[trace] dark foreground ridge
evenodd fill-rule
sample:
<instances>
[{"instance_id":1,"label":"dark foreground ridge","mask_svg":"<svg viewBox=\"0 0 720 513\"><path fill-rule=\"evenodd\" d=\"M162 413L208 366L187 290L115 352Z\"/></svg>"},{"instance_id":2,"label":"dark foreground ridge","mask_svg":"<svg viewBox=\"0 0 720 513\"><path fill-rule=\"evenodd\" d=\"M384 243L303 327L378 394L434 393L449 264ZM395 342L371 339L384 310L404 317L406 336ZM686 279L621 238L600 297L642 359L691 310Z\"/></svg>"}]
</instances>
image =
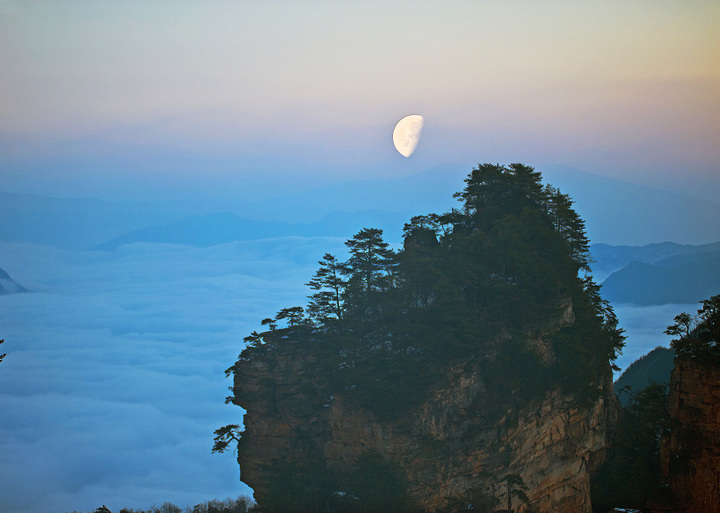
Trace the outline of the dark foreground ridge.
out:
<instances>
[{"instance_id":1,"label":"dark foreground ridge","mask_svg":"<svg viewBox=\"0 0 720 513\"><path fill-rule=\"evenodd\" d=\"M232 402L246 410L243 433L236 425L218 429L215 450L223 450L236 441L242 480L254 489L260 510L269 512L342 511L491 511L501 508L521 511L590 513L590 474L604 459L609 429L616 421L618 406L612 387L611 366L625 340L612 310L589 275L589 246L584 227L568 196L545 184L535 169L518 163L507 166L484 164L471 171L457 197L461 207L445 213L415 216L405 225L403 249L394 252L382 239L382 231L366 227L347 242L350 256L346 262L326 253L309 285L313 291L308 305L286 308L261 323L267 331L251 333L237 362L227 372L234 374Z\"/></svg>"}]
</instances>

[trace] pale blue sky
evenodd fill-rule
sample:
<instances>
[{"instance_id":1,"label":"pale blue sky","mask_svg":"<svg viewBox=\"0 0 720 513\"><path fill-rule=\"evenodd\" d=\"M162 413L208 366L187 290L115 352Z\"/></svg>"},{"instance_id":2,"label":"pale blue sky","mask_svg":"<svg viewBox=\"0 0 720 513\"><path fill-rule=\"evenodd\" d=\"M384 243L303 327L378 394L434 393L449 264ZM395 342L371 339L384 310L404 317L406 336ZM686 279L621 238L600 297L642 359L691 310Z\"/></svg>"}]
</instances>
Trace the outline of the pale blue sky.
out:
<instances>
[{"instance_id":1,"label":"pale blue sky","mask_svg":"<svg viewBox=\"0 0 720 513\"><path fill-rule=\"evenodd\" d=\"M402 176L445 162L522 161L533 165L564 164L586 171L698 194L720 189L720 3L704 1L510 2L261 2L20 1L0 0L0 110L1 190L109 197L131 197L198 187L207 193L237 188L246 177L311 184L357 177ZM410 113L422 113L426 121L424 137L410 162L393 152L390 135L395 121Z\"/></svg>"}]
</instances>

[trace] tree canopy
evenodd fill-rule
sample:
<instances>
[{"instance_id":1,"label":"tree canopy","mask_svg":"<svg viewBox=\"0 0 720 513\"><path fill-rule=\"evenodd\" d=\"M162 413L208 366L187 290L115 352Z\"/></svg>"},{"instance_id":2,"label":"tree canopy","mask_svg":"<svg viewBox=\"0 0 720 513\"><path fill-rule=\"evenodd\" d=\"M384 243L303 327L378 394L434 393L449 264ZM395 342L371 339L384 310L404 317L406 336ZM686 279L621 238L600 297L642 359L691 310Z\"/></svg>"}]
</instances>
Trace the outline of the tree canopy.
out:
<instances>
[{"instance_id":1,"label":"tree canopy","mask_svg":"<svg viewBox=\"0 0 720 513\"><path fill-rule=\"evenodd\" d=\"M343 361L342 370L329 369L336 383L364 381L364 387L354 387L376 405L382 404L382 387L392 382L388 390L397 390L406 381L409 396L417 396L417 380L430 382L438 377L422 362L430 357L438 364L471 354L495 355L496 363L507 360L508 368L491 372L508 386L533 386L541 390L557 382L569 390L591 392L608 361L613 362L624 345L624 337L609 303L601 298L600 288L589 275L589 245L583 221L573 209L571 199L554 187L542 184L540 173L524 164L481 164L466 177L464 189L454 195L461 205L445 213L414 216L404 227L403 248L394 252L384 240L382 229L364 228L346 242L350 256L344 263L329 253L324 254L314 275L307 284L312 291L307 305L286 308L261 323L270 329L253 333L244 339L247 345L239 360L253 359L280 345L312 340L315 350ZM552 365L516 341L556 317L570 307L576 320L549 335L553 354ZM377 369L384 369L383 376L377 377ZM538 379L526 379L529 371Z\"/></svg>"}]
</instances>

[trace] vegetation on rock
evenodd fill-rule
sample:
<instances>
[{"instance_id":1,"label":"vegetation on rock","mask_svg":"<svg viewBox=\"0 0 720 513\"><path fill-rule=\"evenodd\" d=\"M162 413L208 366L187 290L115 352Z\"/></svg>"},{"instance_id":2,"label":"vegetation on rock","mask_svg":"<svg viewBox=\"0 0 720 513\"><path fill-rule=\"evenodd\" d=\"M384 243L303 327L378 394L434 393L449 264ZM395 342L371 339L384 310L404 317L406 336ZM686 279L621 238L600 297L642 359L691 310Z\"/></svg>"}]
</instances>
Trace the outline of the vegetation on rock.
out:
<instances>
[{"instance_id":1,"label":"vegetation on rock","mask_svg":"<svg viewBox=\"0 0 720 513\"><path fill-rule=\"evenodd\" d=\"M579 404L588 404L599 396L601 384L625 340L613 311L589 275L589 243L582 220L573 209L571 198L542 183L540 173L523 164L500 165L482 164L469 173L463 190L455 195L461 206L446 213L415 216L405 225L403 248L394 252L382 238L381 230L366 227L346 242L350 257L345 263L326 253L308 286L313 290L308 305L287 308L262 323L269 330L250 334L236 364L227 370L228 375L249 363L266 361L274 352L298 348L315 363L313 389L329 400L335 393L380 419L399 419L420 405L434 388L451 378L447 371L452 365L472 360L478 364L487 384L488 404L496 405L498 417L509 402L530 401L558 388L574 396ZM325 461L306 461L306 468L272 469L277 478L276 504L266 505L269 511L295 511L314 503L314 510L322 510L334 499L332 489L344 491L336 479L323 484ZM348 511L371 511L373 493L347 489L348 496L359 500L343 502ZM388 477L382 484L394 486L397 509L404 503L401 482ZM355 463L361 474L364 465L382 465L375 455ZM235 439L234 425L226 432L216 431L222 443ZM238 405L242 398L230 397Z\"/></svg>"},{"instance_id":2,"label":"vegetation on rock","mask_svg":"<svg viewBox=\"0 0 720 513\"><path fill-rule=\"evenodd\" d=\"M249 498L244 496L240 496L236 499L228 498L224 500L219 500L215 499L191 506L187 506L183 508L167 501L159 505L154 505L144 509L122 508L116 513L248 513L255 510L255 503ZM106 505L102 505L89 513L114 513ZM79 513L76 510L71 513Z\"/></svg>"},{"instance_id":3,"label":"vegetation on rock","mask_svg":"<svg viewBox=\"0 0 720 513\"><path fill-rule=\"evenodd\" d=\"M681 313L674 318L675 324L668 326L665 333L679 337L671 342L671 346L676 352L678 358L683 358L703 363L716 364L720 363L720 295L716 295L701 301L702 306L694 316L687 313Z\"/></svg>"},{"instance_id":4,"label":"vegetation on rock","mask_svg":"<svg viewBox=\"0 0 720 513\"><path fill-rule=\"evenodd\" d=\"M670 435L677 445L691 447L702 445L703 438L695 428L679 427L678 420L671 417L672 410L669 406L668 380L664 378L662 383L652 381L648 386L635 390L630 386L623 386L619 391L624 397L622 421L609 457L597 474L593 482L593 505L596 511L601 512L618 505L640 509L645 508L649 500L669 500L668 479L672 480L674 473L688 472L681 464L689 466L687 450L673 458L669 468L670 476L663 474L661 455L662 444ZM720 294L701 302L697 315L679 313L664 333L678 337L671 342L671 349L658 348L633 364L636 368L649 367L651 372L660 373L667 378L667 359L674 354L676 371L681 361L689 362L702 368L711 369L720 365ZM700 393L707 393L702 387L713 383L684 383L683 387L700 387ZM700 416L701 408L690 407ZM630 377L636 381L642 381L643 376ZM706 401L712 402L712 395Z\"/></svg>"}]
</instances>

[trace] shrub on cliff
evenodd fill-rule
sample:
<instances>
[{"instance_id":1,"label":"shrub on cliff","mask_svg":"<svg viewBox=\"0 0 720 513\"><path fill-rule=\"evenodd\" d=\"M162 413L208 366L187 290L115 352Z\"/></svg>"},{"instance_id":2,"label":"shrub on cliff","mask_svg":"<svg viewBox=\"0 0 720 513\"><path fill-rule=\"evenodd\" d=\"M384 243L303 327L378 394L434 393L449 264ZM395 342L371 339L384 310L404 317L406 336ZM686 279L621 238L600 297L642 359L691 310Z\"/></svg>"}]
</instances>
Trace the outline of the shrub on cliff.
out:
<instances>
[{"instance_id":1,"label":"shrub on cliff","mask_svg":"<svg viewBox=\"0 0 720 513\"><path fill-rule=\"evenodd\" d=\"M676 352L677 358L683 358L711 364L720 364L720 295L715 295L708 299L701 301L702 306L694 316L687 313L681 313L674 318L675 324L668 327L664 333L679 337L671 342L671 346Z\"/></svg>"}]
</instances>

